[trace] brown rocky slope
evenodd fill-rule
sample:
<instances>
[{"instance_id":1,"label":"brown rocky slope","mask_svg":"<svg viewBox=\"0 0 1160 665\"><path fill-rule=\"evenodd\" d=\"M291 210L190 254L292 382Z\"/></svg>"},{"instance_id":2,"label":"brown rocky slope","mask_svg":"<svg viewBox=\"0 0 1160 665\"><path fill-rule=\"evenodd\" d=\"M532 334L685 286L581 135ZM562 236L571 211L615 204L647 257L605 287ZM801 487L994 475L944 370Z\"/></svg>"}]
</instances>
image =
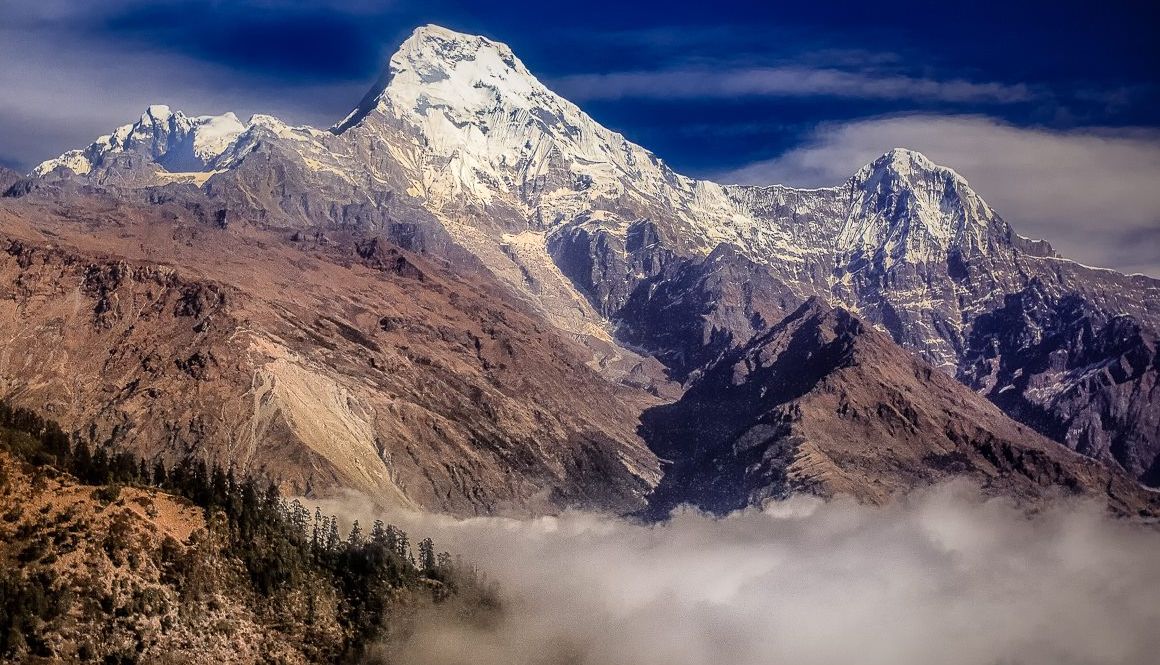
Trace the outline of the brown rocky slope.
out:
<instances>
[{"instance_id":1,"label":"brown rocky slope","mask_svg":"<svg viewBox=\"0 0 1160 665\"><path fill-rule=\"evenodd\" d=\"M897 346L886 334L867 326L847 312L812 298L779 324L742 346L724 354L698 377L678 403L653 408L642 416L642 433L658 455L670 461L668 470L652 498L651 512L660 516L681 502L722 513L800 491L826 496L845 494L876 504L916 487L956 477L967 478L990 493L1012 497L1030 506L1057 493L1103 497L1115 512L1150 516L1160 510L1160 494L1142 488L1130 477L1062 447L1009 418L985 398Z\"/></svg>"},{"instance_id":2,"label":"brown rocky slope","mask_svg":"<svg viewBox=\"0 0 1160 665\"><path fill-rule=\"evenodd\" d=\"M589 349L554 327L505 286L471 263L451 264L401 248L396 237L332 229L326 234L218 218L172 201L141 205L99 191L81 195L0 199L0 398L42 412L91 445L124 449L169 463L192 455L277 479L288 492L317 496L350 487L385 503L465 514L530 514L579 507L622 513L650 508L657 515L683 501L719 512L801 491L879 501L909 488L963 475L998 493L1034 501L1059 490L1105 496L1119 513L1150 512L1151 496L1122 475L1078 456L1010 419L980 396L895 345L889 337L816 300L695 372L681 401L664 406L652 378L658 364L638 368L636 387L607 380ZM661 458L673 461L661 481Z\"/></svg>"},{"instance_id":3,"label":"brown rocky slope","mask_svg":"<svg viewBox=\"0 0 1160 665\"><path fill-rule=\"evenodd\" d=\"M640 409L658 402L647 391L609 384L585 360L592 355L558 334L480 272L447 269L372 236L305 236L251 225L205 222L180 205L138 206L95 194L64 202L0 199L0 263L0 394L16 406L33 406L92 444L128 448L152 458L173 460L192 454L277 478L290 493L324 492L338 486L362 490L380 501L465 514L545 512L575 505L617 511L637 509L658 477L657 460L633 431Z\"/></svg>"}]
</instances>

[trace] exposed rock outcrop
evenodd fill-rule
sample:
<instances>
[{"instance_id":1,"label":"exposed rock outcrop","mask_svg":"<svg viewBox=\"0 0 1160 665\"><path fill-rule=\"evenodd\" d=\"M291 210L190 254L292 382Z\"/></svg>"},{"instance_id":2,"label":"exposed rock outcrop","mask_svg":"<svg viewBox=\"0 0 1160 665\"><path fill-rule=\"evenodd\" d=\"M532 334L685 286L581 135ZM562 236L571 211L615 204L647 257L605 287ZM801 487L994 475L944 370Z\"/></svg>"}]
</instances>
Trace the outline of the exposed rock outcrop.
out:
<instances>
[{"instance_id":1,"label":"exposed rock outcrop","mask_svg":"<svg viewBox=\"0 0 1160 665\"><path fill-rule=\"evenodd\" d=\"M680 401L648 410L642 418L642 433L659 456L668 461L665 476L651 499L651 514L659 517L683 502L714 512L725 512L799 491L828 496L843 494L879 504L895 494L952 477L967 478L994 494L1014 497L1031 505L1055 493L1081 493L1106 499L1112 508L1124 514L1151 514L1160 509L1158 496L1139 487L1131 478L1066 449L1006 417L996 406L925 362L910 356L884 335L847 312L812 298L787 318L739 348L726 352L693 382Z\"/></svg>"},{"instance_id":2,"label":"exposed rock outcrop","mask_svg":"<svg viewBox=\"0 0 1160 665\"><path fill-rule=\"evenodd\" d=\"M0 355L0 392L14 404L35 407L89 441L170 460L193 455L276 477L293 493L324 493L339 486L362 490L381 501L467 514L553 512L572 505L621 512L638 508L658 476L657 462L633 431L638 412L658 400L645 389L611 385L587 364L587 353L511 298L484 273L457 275L380 237L355 240L337 233L329 244L294 242L281 232L226 228L198 219L178 204L99 206L100 199L79 199L64 208L36 206L29 198L0 206L0 326L7 338Z\"/></svg>"}]
</instances>

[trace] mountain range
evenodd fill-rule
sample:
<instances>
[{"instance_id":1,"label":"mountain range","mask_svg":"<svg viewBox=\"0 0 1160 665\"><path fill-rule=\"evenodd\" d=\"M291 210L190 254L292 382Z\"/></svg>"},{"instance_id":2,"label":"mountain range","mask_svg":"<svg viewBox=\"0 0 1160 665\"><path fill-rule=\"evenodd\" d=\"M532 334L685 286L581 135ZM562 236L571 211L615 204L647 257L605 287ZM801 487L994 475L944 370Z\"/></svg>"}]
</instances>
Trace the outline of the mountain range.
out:
<instances>
[{"instance_id":1,"label":"mountain range","mask_svg":"<svg viewBox=\"0 0 1160 665\"><path fill-rule=\"evenodd\" d=\"M271 116L189 116L161 105L89 145L40 164L31 174L0 173L0 327L8 340L0 357L0 393L14 404L38 409L89 441L169 460L195 454L276 478L290 491L314 495L351 487L384 502L462 514L551 512L573 507L658 515L683 502L721 512L802 491L878 502L922 484L965 475L995 493L1033 501L1057 492L1094 494L1125 513L1156 511L1160 472L1160 280L1081 265L1058 255L1047 242L1022 237L957 173L905 148L891 150L836 186L818 189L724 185L686 177L542 85L505 44L426 25L405 40L376 84L350 114L328 129L290 126Z\"/></svg>"}]
</instances>

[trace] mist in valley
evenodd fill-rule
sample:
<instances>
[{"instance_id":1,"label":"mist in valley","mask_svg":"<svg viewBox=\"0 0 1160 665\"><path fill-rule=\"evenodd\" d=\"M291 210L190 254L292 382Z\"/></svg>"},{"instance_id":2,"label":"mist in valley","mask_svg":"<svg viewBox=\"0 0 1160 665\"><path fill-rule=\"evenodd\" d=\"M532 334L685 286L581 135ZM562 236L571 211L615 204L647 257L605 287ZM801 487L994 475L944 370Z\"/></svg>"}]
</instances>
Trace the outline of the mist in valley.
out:
<instances>
[{"instance_id":1,"label":"mist in valley","mask_svg":"<svg viewBox=\"0 0 1160 665\"><path fill-rule=\"evenodd\" d=\"M323 503L323 508L347 520L383 518L466 559L495 584L504 609L490 623L463 622L436 611L418 622L419 629L393 659L417 665L558 665L829 664L843 662L890 665L901 663L988 664L1146 664L1160 652L1160 601L1160 533L1151 526L1110 518L1095 503L1065 502L1031 516L1002 499L983 500L964 485L952 484L925 491L883 508L803 497L719 518L680 509L665 523L652 525L586 512L534 519L464 518L408 513L381 514L357 495Z\"/></svg>"}]
</instances>

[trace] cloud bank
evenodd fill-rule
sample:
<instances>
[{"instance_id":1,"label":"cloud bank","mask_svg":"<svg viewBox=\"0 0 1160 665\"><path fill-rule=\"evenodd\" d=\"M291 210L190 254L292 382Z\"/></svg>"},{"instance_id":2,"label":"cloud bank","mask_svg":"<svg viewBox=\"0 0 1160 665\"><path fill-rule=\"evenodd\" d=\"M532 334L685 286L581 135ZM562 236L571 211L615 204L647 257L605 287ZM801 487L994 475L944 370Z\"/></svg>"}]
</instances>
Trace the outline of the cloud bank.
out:
<instances>
[{"instance_id":1,"label":"cloud bank","mask_svg":"<svg viewBox=\"0 0 1160 665\"><path fill-rule=\"evenodd\" d=\"M1145 665L1160 652L1160 599L1160 534L1152 527L1112 521L1091 505L1062 506L1030 519L1004 502L977 500L962 487L942 487L886 509L797 498L762 512L748 511L717 520L695 513L679 513L668 523L652 527L586 513L524 521L486 517L462 521L430 516L394 517L413 533L432 534L440 547L471 556L500 587L507 611L497 625L484 629L431 621L416 635L398 661L418 665L703 665L832 664L897 665L935 663L950 665Z\"/></svg>"},{"instance_id":2,"label":"cloud bank","mask_svg":"<svg viewBox=\"0 0 1160 665\"><path fill-rule=\"evenodd\" d=\"M713 175L719 181L752 184L782 183L803 186L819 186L840 183L860 167L892 147L916 148L938 163L955 168L1020 234L1049 240L1062 254L1086 264L1160 276L1160 171L1160 133L1154 130L1093 128L1067 131L1019 128L985 116L906 115L823 125L800 146L775 158Z\"/></svg>"}]
</instances>

